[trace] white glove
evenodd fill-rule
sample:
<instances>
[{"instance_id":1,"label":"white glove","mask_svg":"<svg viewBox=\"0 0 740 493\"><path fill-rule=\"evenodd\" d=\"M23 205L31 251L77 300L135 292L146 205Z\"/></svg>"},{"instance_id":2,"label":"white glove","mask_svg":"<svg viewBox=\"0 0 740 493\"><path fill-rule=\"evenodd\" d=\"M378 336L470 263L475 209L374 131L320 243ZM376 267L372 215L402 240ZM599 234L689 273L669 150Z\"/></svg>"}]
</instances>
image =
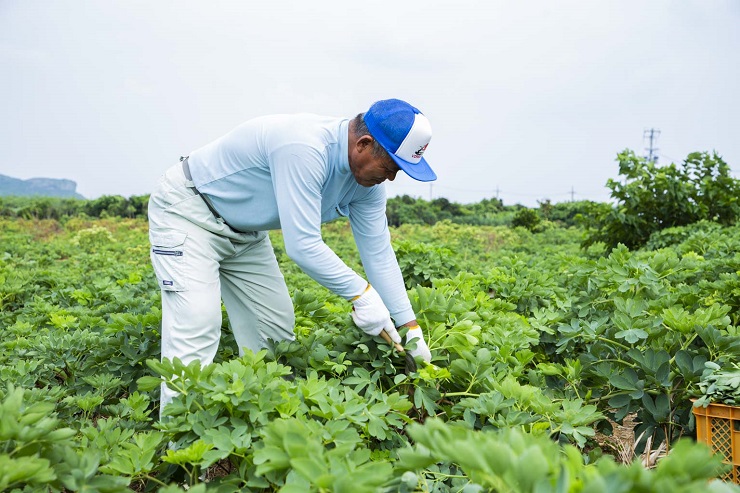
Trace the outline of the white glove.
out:
<instances>
[{"instance_id":1,"label":"white glove","mask_svg":"<svg viewBox=\"0 0 740 493\"><path fill-rule=\"evenodd\" d=\"M394 342L401 344L401 339L390 317L389 311L384 304L378 293L369 283L367 288L363 294L353 300L353 308L351 315L355 324L366 333L373 336L379 335L382 330L385 330Z\"/></svg>"},{"instance_id":2,"label":"white glove","mask_svg":"<svg viewBox=\"0 0 740 493\"><path fill-rule=\"evenodd\" d=\"M427 363L429 363L431 359L431 352L424 338L421 328L417 325L410 328L406 335L406 342L407 344L413 341L416 343L416 348L408 351L413 358L420 357Z\"/></svg>"}]
</instances>

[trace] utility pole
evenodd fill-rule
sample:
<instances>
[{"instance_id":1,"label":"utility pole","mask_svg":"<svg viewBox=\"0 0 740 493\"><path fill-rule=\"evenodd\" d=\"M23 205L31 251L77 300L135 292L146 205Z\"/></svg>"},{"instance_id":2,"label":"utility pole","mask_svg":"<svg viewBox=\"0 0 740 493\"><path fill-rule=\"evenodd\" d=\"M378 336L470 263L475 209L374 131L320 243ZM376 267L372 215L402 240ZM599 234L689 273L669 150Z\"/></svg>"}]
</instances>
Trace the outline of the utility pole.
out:
<instances>
[{"instance_id":1,"label":"utility pole","mask_svg":"<svg viewBox=\"0 0 740 493\"><path fill-rule=\"evenodd\" d=\"M572 186L570 194L571 196L571 202L574 202L574 196L575 194L574 187Z\"/></svg>"},{"instance_id":2,"label":"utility pole","mask_svg":"<svg viewBox=\"0 0 740 493\"><path fill-rule=\"evenodd\" d=\"M657 151L660 150L656 147L654 147L654 142L657 142L657 139L660 134L660 129L649 128L644 130L643 139L649 139L649 147L645 148L648 153L645 157L648 161L657 164L658 160Z\"/></svg>"}]
</instances>

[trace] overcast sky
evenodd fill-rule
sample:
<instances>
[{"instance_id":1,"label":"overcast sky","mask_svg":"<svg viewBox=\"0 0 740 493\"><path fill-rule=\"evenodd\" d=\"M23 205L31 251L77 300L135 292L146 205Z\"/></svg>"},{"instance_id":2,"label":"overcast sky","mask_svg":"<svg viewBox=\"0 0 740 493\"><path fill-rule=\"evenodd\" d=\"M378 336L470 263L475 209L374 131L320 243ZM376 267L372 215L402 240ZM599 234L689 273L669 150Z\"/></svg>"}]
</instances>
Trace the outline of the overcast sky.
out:
<instances>
[{"instance_id":1,"label":"overcast sky","mask_svg":"<svg viewBox=\"0 0 740 493\"><path fill-rule=\"evenodd\" d=\"M682 161L692 151L717 150L740 176L740 0L484 1L272 1L0 0L0 173L19 178L46 177L73 179L88 199L107 194L148 194L163 171L182 155L213 140L249 118L269 113L306 112L349 117L366 110L373 101L394 97L408 100L430 118L434 136L425 156L439 177L431 187L400 173L388 192L428 198L444 197L465 204L498 195L507 204L536 205L538 200L608 199L607 179L618 177L616 154L627 147L644 154L644 129L659 128L659 163Z\"/></svg>"}]
</instances>

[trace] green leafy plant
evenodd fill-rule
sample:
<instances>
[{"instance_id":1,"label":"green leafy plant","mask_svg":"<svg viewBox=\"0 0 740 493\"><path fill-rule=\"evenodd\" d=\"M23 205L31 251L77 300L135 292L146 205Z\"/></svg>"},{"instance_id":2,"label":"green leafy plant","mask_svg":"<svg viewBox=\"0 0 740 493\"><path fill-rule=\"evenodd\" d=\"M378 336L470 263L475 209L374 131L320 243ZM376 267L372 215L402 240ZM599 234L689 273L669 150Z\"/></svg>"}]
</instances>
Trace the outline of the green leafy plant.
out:
<instances>
[{"instance_id":1,"label":"green leafy plant","mask_svg":"<svg viewBox=\"0 0 740 493\"><path fill-rule=\"evenodd\" d=\"M417 285L429 287L432 280L456 271L456 263L452 251L446 248L407 241L395 242L395 249L398 260L407 288L411 288Z\"/></svg>"},{"instance_id":2,"label":"green leafy plant","mask_svg":"<svg viewBox=\"0 0 740 493\"><path fill-rule=\"evenodd\" d=\"M695 401L695 406L705 406L711 403L721 403L733 406L740 404L740 366L736 363L728 364L729 368L724 369L719 365L713 362L709 361L705 363L705 370L702 375L699 385L699 391L701 396Z\"/></svg>"},{"instance_id":3,"label":"green leafy plant","mask_svg":"<svg viewBox=\"0 0 740 493\"><path fill-rule=\"evenodd\" d=\"M634 251L620 245L604 257L598 249L580 249L582 230L571 226L580 209L551 207L545 209L553 223L534 234L523 228L508 228L514 209L494 211L494 204L464 207L437 201L433 205L452 217L431 226L406 224L391 231L406 258L407 274L418 276L408 295L432 351L432 364L407 373L403 358L381 339L364 334L352 324L347 303L317 285L277 250L296 310L296 340L277 342L262 353L239 356L225 313L220 350L211 366L159 360L160 296L149 263L146 222L142 219L74 217L63 219L0 219L3 242L0 258L0 323L6 336L0 344L0 377L16 389L0 389L4 484L10 490L163 491L311 491L359 488L347 478L361 477L369 489L388 491L480 491L497 487L515 491L614 491L622 485L632 491L671 491L703 484L696 491L720 491L720 485L704 481L720 474L701 446L680 441L693 433L690 398L717 382L704 364L710 360L729 372L740 358L739 315L740 227L705 223L677 227L654 235L651 247ZM611 422L624 423L634 421L638 455L648 439L670 450L654 471L614 463L596 433L610 433ZM355 269L362 269L346 220L325 226L323 238ZM97 226L105 229L101 244L86 250L71 241ZM178 394L159 422L158 391L163 382ZM481 445L514 458L510 470L488 463ZM469 226L454 221L468 212L473 216L499 226ZM516 463L531 460L538 472L523 479Z\"/></svg>"},{"instance_id":4,"label":"green leafy plant","mask_svg":"<svg viewBox=\"0 0 740 493\"><path fill-rule=\"evenodd\" d=\"M536 209L522 208L515 213L511 223L513 227L522 227L530 231L535 232L542 221L541 216Z\"/></svg>"},{"instance_id":5,"label":"green leafy plant","mask_svg":"<svg viewBox=\"0 0 740 493\"><path fill-rule=\"evenodd\" d=\"M690 224L703 220L708 220L727 225L733 224L740 215L740 204L738 200L740 181L732 177L730 167L715 153L690 153L683 163L660 166L635 155L632 151L626 150L618 154L619 174L623 176L623 180L608 179L607 185L615 202L614 206L595 206L589 215L587 236L584 246L602 242L610 249L621 243L632 249L644 245L655 232L668 228Z\"/></svg>"}]
</instances>

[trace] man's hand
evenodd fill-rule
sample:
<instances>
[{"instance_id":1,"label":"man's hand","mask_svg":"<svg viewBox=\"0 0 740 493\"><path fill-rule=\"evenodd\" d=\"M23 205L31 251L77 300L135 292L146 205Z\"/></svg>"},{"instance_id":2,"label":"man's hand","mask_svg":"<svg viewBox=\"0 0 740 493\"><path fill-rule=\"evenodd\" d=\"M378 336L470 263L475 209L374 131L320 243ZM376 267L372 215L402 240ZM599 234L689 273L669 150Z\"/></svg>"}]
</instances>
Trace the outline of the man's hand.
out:
<instances>
[{"instance_id":1,"label":"man's hand","mask_svg":"<svg viewBox=\"0 0 740 493\"><path fill-rule=\"evenodd\" d=\"M353 300L353 310L351 315L355 324L366 333L373 336L377 336L384 329L395 343L401 343L401 339L392 321L388 310L377 292L369 283L367 288L363 294Z\"/></svg>"},{"instance_id":2,"label":"man's hand","mask_svg":"<svg viewBox=\"0 0 740 493\"><path fill-rule=\"evenodd\" d=\"M424 338L421 328L417 325L410 328L406 335L406 342L407 344L413 341L416 343L416 348L412 350L409 350L409 354L415 358L420 357L427 363L429 363L431 359L431 352Z\"/></svg>"}]
</instances>

